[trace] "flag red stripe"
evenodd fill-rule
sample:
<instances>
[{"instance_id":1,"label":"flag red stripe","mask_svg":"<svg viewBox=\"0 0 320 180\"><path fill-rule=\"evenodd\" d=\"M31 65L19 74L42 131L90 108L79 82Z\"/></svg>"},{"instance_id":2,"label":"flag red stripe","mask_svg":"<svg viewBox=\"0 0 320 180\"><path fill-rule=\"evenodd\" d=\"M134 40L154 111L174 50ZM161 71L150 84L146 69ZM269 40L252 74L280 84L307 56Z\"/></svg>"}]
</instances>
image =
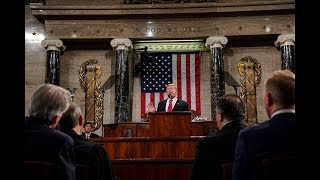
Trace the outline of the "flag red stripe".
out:
<instances>
[{"instance_id":1,"label":"flag red stripe","mask_svg":"<svg viewBox=\"0 0 320 180\"><path fill-rule=\"evenodd\" d=\"M199 53L196 53L195 56L196 66L195 64L195 69L196 73L195 71L196 79L195 77L196 83L196 111L200 114L201 114L201 110L200 97L200 59L201 61Z\"/></svg>"},{"instance_id":2,"label":"flag red stripe","mask_svg":"<svg viewBox=\"0 0 320 180\"><path fill-rule=\"evenodd\" d=\"M160 94L160 100L158 101L163 101L164 99L164 93L162 91Z\"/></svg>"},{"instance_id":3,"label":"flag red stripe","mask_svg":"<svg viewBox=\"0 0 320 180\"><path fill-rule=\"evenodd\" d=\"M145 112L146 113L145 109L146 105L145 93L141 93L141 108L140 106L141 112L141 117L144 116Z\"/></svg>"},{"instance_id":4,"label":"flag red stripe","mask_svg":"<svg viewBox=\"0 0 320 180\"><path fill-rule=\"evenodd\" d=\"M177 83L178 93L178 97L182 98L181 97L181 93L182 89L181 82L181 54L178 54L177 57L177 68L176 72L177 76Z\"/></svg>"},{"instance_id":5,"label":"flag red stripe","mask_svg":"<svg viewBox=\"0 0 320 180\"><path fill-rule=\"evenodd\" d=\"M186 92L187 94L187 100L189 107L190 110L191 108L191 93L190 78L190 54L186 54L186 80L187 84L186 82L187 90L186 88L187 92Z\"/></svg>"}]
</instances>

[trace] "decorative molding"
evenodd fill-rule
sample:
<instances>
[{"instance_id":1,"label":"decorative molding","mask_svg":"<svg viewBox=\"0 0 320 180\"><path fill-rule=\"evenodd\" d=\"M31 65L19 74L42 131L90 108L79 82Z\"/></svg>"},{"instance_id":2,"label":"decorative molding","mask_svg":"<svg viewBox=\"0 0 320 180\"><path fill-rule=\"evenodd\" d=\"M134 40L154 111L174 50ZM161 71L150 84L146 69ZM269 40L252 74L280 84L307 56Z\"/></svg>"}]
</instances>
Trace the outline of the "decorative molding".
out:
<instances>
[{"instance_id":1,"label":"decorative molding","mask_svg":"<svg viewBox=\"0 0 320 180\"><path fill-rule=\"evenodd\" d=\"M104 95L101 89L101 85L100 78L102 74L102 70L101 66L98 61L99 60L93 59L89 59L80 66L79 73L79 78L80 86L83 91L85 94L85 109L86 121L91 121L91 122L93 126L92 130L96 130L100 128L103 122L103 104L103 97Z\"/></svg>"},{"instance_id":2,"label":"decorative molding","mask_svg":"<svg viewBox=\"0 0 320 180\"><path fill-rule=\"evenodd\" d=\"M110 43L113 48L117 50L122 50L120 49L126 50L130 50L128 49L133 47L132 44L131 40L127 38L116 38L112 40L111 41Z\"/></svg>"},{"instance_id":3,"label":"decorative molding","mask_svg":"<svg viewBox=\"0 0 320 180\"><path fill-rule=\"evenodd\" d=\"M281 46L279 47L286 45L295 45L295 34L281 34L283 35L279 35L276 41L274 42L275 46Z\"/></svg>"},{"instance_id":4,"label":"decorative molding","mask_svg":"<svg viewBox=\"0 0 320 180\"><path fill-rule=\"evenodd\" d=\"M131 129L128 128L125 128L124 130L123 128L122 137L133 137L133 129L129 128Z\"/></svg>"},{"instance_id":5,"label":"decorative molding","mask_svg":"<svg viewBox=\"0 0 320 180\"><path fill-rule=\"evenodd\" d=\"M122 4L157 4L174 3L196 3L213 2L217 2L217 0L123 0Z\"/></svg>"},{"instance_id":6,"label":"decorative molding","mask_svg":"<svg viewBox=\"0 0 320 180\"><path fill-rule=\"evenodd\" d=\"M63 51L67 48L66 47L61 40L45 39L47 40L42 40L41 42L41 46L47 50L50 50Z\"/></svg>"},{"instance_id":7,"label":"decorative molding","mask_svg":"<svg viewBox=\"0 0 320 180\"><path fill-rule=\"evenodd\" d=\"M104 1L95 2L87 1L64 1L59 1L47 3L47 5L35 4L31 4L30 7L33 15L44 24L46 20L52 20L51 17L55 17L57 19L65 20L65 18L72 19L75 17L83 19L87 19L91 16L100 19L106 20L106 15L111 17L107 19L113 18L115 16L120 16L125 19L134 15L146 15L156 17L158 18L164 15L172 15L186 17L186 14L192 16L199 15L212 17L214 15L230 14L233 16L238 16L244 13L244 15L251 11L251 14L261 15L262 11L266 15L276 15L273 13L279 14L279 10L287 14L295 14L295 0L281 1L256 1L236 2L238 1L230 2L218 2L196 3L183 3L145 4L109 4Z\"/></svg>"},{"instance_id":8,"label":"decorative molding","mask_svg":"<svg viewBox=\"0 0 320 180\"><path fill-rule=\"evenodd\" d=\"M207 38L206 42L205 46L206 45L207 48L209 45L210 49L212 48L219 47L223 48L221 47L223 47L228 43L228 39L226 37L222 36L211 36Z\"/></svg>"},{"instance_id":9,"label":"decorative molding","mask_svg":"<svg viewBox=\"0 0 320 180\"><path fill-rule=\"evenodd\" d=\"M157 51L165 51L167 52L172 51L176 52L181 51L208 51L208 48L205 47L205 43L202 41L196 41L192 42L150 42L134 43L134 46L133 44L134 49L143 49L140 51L143 51L144 47L148 47L148 51L156 52Z\"/></svg>"},{"instance_id":10,"label":"decorative molding","mask_svg":"<svg viewBox=\"0 0 320 180\"><path fill-rule=\"evenodd\" d=\"M261 65L258 61L258 60L250 56L249 56L242 58L238 64L238 72L240 76L240 96L246 103L246 115L245 122L250 126L255 124L258 122L257 109L257 101L256 103L257 96L256 89L258 85L259 85L261 81L262 73Z\"/></svg>"},{"instance_id":11,"label":"decorative molding","mask_svg":"<svg viewBox=\"0 0 320 180\"><path fill-rule=\"evenodd\" d=\"M147 20L137 20L131 19L126 21L110 19L108 21L94 20L87 21L77 20L71 20L67 21L59 20L55 20L47 21L45 31L46 37L53 39L66 39L70 40L77 39L112 39L118 37L123 37L128 38L132 41L144 39L198 39L200 38L205 40L208 36L226 36L224 37L242 35L270 35L264 29L259 27L266 25L272 26L272 33L276 35L283 34L292 34L294 28L288 29L285 25L289 24L294 27L294 15L276 15L270 17L266 16L234 17L216 17L213 21L210 17L196 18L189 17L187 22L179 17L174 21L169 21L164 19L152 20L150 22ZM240 32L238 28L240 26L243 28ZM76 31L76 37L73 36L75 29ZM218 32L214 29L218 27ZM273 43L277 38L275 36Z\"/></svg>"}]
</instances>

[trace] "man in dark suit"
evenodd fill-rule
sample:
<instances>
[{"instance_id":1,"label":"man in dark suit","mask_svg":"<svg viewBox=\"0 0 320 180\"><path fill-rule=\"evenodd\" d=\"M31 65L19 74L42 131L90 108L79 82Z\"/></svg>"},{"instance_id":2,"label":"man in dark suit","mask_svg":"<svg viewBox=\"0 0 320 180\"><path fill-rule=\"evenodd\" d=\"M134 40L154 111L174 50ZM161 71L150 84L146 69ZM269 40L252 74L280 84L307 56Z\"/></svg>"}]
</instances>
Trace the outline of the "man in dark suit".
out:
<instances>
[{"instance_id":1,"label":"man in dark suit","mask_svg":"<svg viewBox=\"0 0 320 180\"><path fill-rule=\"evenodd\" d=\"M52 163L55 171L53 179L70 180L75 180L75 171L73 147L74 143L71 137L55 129L63 114L67 109L71 100L69 91L61 87L50 84L45 84L38 89L32 96L30 101L29 114L25 119L24 136L24 145L23 149L24 153L24 161L35 161ZM42 172L27 172L30 173L38 174Z\"/></svg>"},{"instance_id":2,"label":"man in dark suit","mask_svg":"<svg viewBox=\"0 0 320 180\"><path fill-rule=\"evenodd\" d=\"M89 177L93 180L112 180L112 172L111 161L110 161L107 153L104 148L100 145L83 137L80 135L81 131L81 126L83 122L83 116L80 108L76 103L71 102L69 107L67 111L63 115L59 123L61 131L67 134L73 138L74 142L74 147L76 164L89 166L91 171L91 176Z\"/></svg>"},{"instance_id":3,"label":"man in dark suit","mask_svg":"<svg viewBox=\"0 0 320 180\"><path fill-rule=\"evenodd\" d=\"M217 125L220 130L218 134L214 136L209 136L199 139L196 146L195 161L194 159L192 170L191 180L218 180L222 179L222 171L221 164L226 163L233 162L237 136L239 131L244 128L245 108L245 104L243 100L238 96L234 94L229 94L221 97L218 100L216 108L216 117Z\"/></svg>"},{"instance_id":4,"label":"man in dark suit","mask_svg":"<svg viewBox=\"0 0 320 180\"><path fill-rule=\"evenodd\" d=\"M187 102L177 98L178 94L177 86L174 84L168 84L166 87L166 92L168 96L168 98L158 103L157 111L159 112L162 111L170 112L175 111L189 111L188 103ZM156 110L152 103L151 102L148 106L148 112L155 112Z\"/></svg>"},{"instance_id":5,"label":"man in dark suit","mask_svg":"<svg viewBox=\"0 0 320 180\"><path fill-rule=\"evenodd\" d=\"M235 161L233 166L232 179L235 180L248 180L261 179L260 168L260 162L262 158L273 156L295 155L296 151L296 131L295 108L295 76L290 70L279 70L274 72L266 79L264 89L264 104L266 112L270 119L261 123L244 129L239 132L235 154ZM295 173L293 170L291 173Z\"/></svg>"},{"instance_id":6,"label":"man in dark suit","mask_svg":"<svg viewBox=\"0 0 320 180\"><path fill-rule=\"evenodd\" d=\"M100 136L92 132L92 123L88 121L83 124L84 132L80 135L88 139L89 138L99 138Z\"/></svg>"}]
</instances>

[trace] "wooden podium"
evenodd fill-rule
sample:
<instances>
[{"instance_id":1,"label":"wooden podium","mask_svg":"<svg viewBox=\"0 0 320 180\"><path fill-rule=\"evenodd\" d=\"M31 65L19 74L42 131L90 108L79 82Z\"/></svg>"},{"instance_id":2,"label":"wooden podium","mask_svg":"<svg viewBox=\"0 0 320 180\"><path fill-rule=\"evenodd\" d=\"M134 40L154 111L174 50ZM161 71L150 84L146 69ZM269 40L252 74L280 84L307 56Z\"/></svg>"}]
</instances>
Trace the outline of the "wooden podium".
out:
<instances>
[{"instance_id":1,"label":"wooden podium","mask_svg":"<svg viewBox=\"0 0 320 180\"><path fill-rule=\"evenodd\" d=\"M104 132L104 137L166 137L189 136L205 136L216 130L216 121L191 122L191 112L189 111L184 112L182 111L177 112L159 112L149 113L149 122L124 122L109 124L103 126Z\"/></svg>"},{"instance_id":2,"label":"wooden podium","mask_svg":"<svg viewBox=\"0 0 320 180\"><path fill-rule=\"evenodd\" d=\"M210 132L214 132L217 128L215 121L191 122L191 112L156 112L148 114L149 122L124 122L104 125L104 137L92 139L96 142L102 145L107 151L112 162L113 173L116 178L123 180L130 180L134 179L145 180L189 180L192 168L192 163L194 158L196 143L198 139L209 134Z\"/></svg>"},{"instance_id":3,"label":"wooden podium","mask_svg":"<svg viewBox=\"0 0 320 180\"><path fill-rule=\"evenodd\" d=\"M189 112L159 112L149 113L150 123L150 136L153 137L167 137L186 136L190 136L190 124L192 119L191 118L191 112L187 111Z\"/></svg>"}]
</instances>

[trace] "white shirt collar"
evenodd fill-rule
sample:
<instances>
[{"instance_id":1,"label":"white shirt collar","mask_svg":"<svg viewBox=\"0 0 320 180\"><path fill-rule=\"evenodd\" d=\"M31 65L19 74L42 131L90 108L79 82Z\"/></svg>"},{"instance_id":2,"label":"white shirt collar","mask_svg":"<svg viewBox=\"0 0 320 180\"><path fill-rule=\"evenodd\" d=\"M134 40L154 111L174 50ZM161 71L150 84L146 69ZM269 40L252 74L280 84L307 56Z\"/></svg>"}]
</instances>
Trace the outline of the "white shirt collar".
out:
<instances>
[{"instance_id":1,"label":"white shirt collar","mask_svg":"<svg viewBox=\"0 0 320 180\"><path fill-rule=\"evenodd\" d=\"M282 110L278 110L274 112L271 116L271 118L278 114L287 113L295 113L295 110L293 109L280 109Z\"/></svg>"},{"instance_id":2,"label":"white shirt collar","mask_svg":"<svg viewBox=\"0 0 320 180\"><path fill-rule=\"evenodd\" d=\"M174 104L178 99L179 98L175 97L172 99L173 101ZM170 99L171 98L167 98L167 103L169 103Z\"/></svg>"}]
</instances>

